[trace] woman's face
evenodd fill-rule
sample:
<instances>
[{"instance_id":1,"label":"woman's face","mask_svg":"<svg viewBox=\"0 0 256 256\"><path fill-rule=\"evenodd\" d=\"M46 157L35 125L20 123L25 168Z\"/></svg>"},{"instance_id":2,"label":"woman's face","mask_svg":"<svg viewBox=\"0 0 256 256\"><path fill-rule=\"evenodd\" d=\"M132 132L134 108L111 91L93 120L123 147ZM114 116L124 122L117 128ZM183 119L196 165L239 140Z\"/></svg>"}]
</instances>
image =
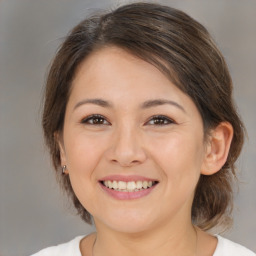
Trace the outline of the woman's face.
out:
<instances>
[{"instance_id":1,"label":"woman's face","mask_svg":"<svg viewBox=\"0 0 256 256\"><path fill-rule=\"evenodd\" d=\"M62 137L60 141L61 149L61 160L67 167L73 189L80 202L93 216L97 227L104 227L123 232L141 232L163 225L190 222L191 208L194 191L202 169L205 156L203 125L201 117L193 101L172 83L154 66L118 48L110 47L99 50L88 57L80 66L73 81L71 94L67 106Z\"/></svg>"}]
</instances>

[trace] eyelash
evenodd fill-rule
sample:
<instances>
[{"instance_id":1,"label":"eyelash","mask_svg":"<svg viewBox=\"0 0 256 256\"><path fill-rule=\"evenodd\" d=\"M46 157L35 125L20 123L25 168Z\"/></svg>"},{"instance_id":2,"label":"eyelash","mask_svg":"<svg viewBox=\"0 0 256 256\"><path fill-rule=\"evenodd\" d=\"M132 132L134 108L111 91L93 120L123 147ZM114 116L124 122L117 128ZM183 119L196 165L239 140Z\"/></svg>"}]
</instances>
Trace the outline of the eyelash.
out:
<instances>
[{"instance_id":1,"label":"eyelash","mask_svg":"<svg viewBox=\"0 0 256 256\"><path fill-rule=\"evenodd\" d=\"M152 116L146 123L149 123L151 121L155 122L152 124L149 125L165 126L164 125L174 124L175 122L174 120L166 116L162 115L154 115L156 116ZM158 123L157 124L157 119L158 121L159 122L160 120L160 123Z\"/></svg>"},{"instance_id":2,"label":"eyelash","mask_svg":"<svg viewBox=\"0 0 256 256\"><path fill-rule=\"evenodd\" d=\"M110 125L110 124L104 116L98 114L94 114L92 115L91 115L83 119L82 119L81 123L83 124L94 125ZM104 124L105 120L107 123L108 124ZM100 121L102 123L97 123Z\"/></svg>"},{"instance_id":3,"label":"eyelash","mask_svg":"<svg viewBox=\"0 0 256 256\"><path fill-rule=\"evenodd\" d=\"M81 123L83 124L94 125L111 125L109 121L103 116L98 114L94 114L82 119ZM156 116L152 116L145 124L161 126L172 124L176 122L170 118L163 115L154 115ZM152 120L154 122L150 124L149 124ZM107 123L107 124L105 123L106 121Z\"/></svg>"}]
</instances>

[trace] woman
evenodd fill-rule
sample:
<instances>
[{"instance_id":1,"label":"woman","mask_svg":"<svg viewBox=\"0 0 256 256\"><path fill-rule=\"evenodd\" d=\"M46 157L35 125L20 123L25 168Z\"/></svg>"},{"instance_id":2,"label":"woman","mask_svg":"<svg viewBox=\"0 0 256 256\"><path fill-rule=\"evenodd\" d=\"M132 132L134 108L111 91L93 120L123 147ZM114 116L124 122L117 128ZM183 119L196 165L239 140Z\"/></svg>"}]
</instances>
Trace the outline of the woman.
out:
<instances>
[{"instance_id":1,"label":"woman","mask_svg":"<svg viewBox=\"0 0 256 256\"><path fill-rule=\"evenodd\" d=\"M146 3L137 3L121 7L112 12L84 20L72 30L59 50L52 64L47 81L43 118L43 126L46 142L49 147L53 163L61 184L73 200L75 206L82 219L88 223L94 221L97 232L86 236L76 238L68 243L45 249L34 255L71 255L94 256L137 255L222 256L237 255L250 256L255 254L242 246L216 235L210 235L207 231L216 226L227 228L232 210L232 183L235 177L235 162L239 155L243 144L244 130L243 125L236 112L232 98L232 82L223 57L205 28L183 12L161 5Z\"/></svg>"}]
</instances>

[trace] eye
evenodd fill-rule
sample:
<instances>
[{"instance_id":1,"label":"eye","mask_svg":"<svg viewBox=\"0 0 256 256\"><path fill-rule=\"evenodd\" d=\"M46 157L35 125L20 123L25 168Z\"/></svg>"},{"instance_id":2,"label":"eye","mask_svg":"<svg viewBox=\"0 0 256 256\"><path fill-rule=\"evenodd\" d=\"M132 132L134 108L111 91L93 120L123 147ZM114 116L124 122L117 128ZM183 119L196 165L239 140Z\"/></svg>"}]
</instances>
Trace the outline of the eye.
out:
<instances>
[{"instance_id":1,"label":"eye","mask_svg":"<svg viewBox=\"0 0 256 256\"><path fill-rule=\"evenodd\" d=\"M106 119L104 116L98 114L95 114L91 115L83 119L82 119L81 123L83 124L94 125L110 125L110 124Z\"/></svg>"},{"instance_id":2,"label":"eye","mask_svg":"<svg viewBox=\"0 0 256 256\"><path fill-rule=\"evenodd\" d=\"M151 118L150 120L146 122L146 124L151 125L159 125L159 126L163 125L167 125L175 123L175 121L168 117L161 115L157 115L152 117Z\"/></svg>"}]
</instances>

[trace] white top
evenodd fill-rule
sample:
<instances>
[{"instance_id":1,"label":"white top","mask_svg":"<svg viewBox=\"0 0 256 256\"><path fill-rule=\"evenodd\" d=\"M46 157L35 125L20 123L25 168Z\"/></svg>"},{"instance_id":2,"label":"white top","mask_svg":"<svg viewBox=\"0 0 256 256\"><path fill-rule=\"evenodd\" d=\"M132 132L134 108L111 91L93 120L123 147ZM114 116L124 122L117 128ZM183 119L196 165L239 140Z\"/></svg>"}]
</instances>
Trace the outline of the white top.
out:
<instances>
[{"instance_id":1,"label":"white top","mask_svg":"<svg viewBox=\"0 0 256 256\"><path fill-rule=\"evenodd\" d=\"M80 241L85 237L83 236L79 236L67 243L61 244L60 245L46 248L30 256L82 256L80 250ZM244 247L240 245L222 237L217 235L216 237L218 238L218 243L215 251L213 255L214 256L256 256L256 254Z\"/></svg>"}]
</instances>

